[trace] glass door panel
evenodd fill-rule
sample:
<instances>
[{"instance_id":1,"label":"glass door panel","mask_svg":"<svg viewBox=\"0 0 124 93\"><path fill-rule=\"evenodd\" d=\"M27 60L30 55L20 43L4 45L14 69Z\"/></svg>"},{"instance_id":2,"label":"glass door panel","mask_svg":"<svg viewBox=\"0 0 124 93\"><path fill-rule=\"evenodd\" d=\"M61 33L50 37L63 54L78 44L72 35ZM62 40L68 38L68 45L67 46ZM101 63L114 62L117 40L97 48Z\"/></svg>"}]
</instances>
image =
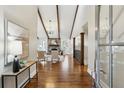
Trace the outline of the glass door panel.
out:
<instances>
[{"instance_id":1,"label":"glass door panel","mask_svg":"<svg viewBox=\"0 0 124 93\"><path fill-rule=\"evenodd\" d=\"M124 6L116 5L117 6L113 6L113 43L124 42Z\"/></svg>"},{"instance_id":2,"label":"glass door panel","mask_svg":"<svg viewBox=\"0 0 124 93\"><path fill-rule=\"evenodd\" d=\"M99 25L100 29L100 44L108 44L109 42L109 6L101 6L100 9L100 27Z\"/></svg>"},{"instance_id":3,"label":"glass door panel","mask_svg":"<svg viewBox=\"0 0 124 93\"><path fill-rule=\"evenodd\" d=\"M115 5L114 7L113 5L113 21L112 19L113 27L113 31L112 36L113 34L113 39L112 44L113 42L114 46L112 46L113 58L113 87L118 88L124 87L124 71L123 73L124 69L124 6L119 5ZM117 46L120 45L122 46Z\"/></svg>"},{"instance_id":4,"label":"glass door panel","mask_svg":"<svg viewBox=\"0 0 124 93\"><path fill-rule=\"evenodd\" d=\"M100 65L100 85L106 87L110 86L109 85L109 46L100 46L100 61L99 59Z\"/></svg>"},{"instance_id":5,"label":"glass door panel","mask_svg":"<svg viewBox=\"0 0 124 93\"><path fill-rule=\"evenodd\" d=\"M103 87L112 87L119 88L124 87L124 6L119 6L121 5L115 6L106 6L102 5L104 6L100 6L99 23L99 45L98 52L99 56L98 61L99 65L98 69L99 67L99 84ZM112 24L111 29L109 29L110 27L110 23ZM109 36L112 36L111 39L109 39ZM112 30L110 33L109 30ZM112 19L112 20L109 19L113 18ZM112 41L109 41L111 40L112 38ZM112 52L111 50L112 47ZM114 14L111 14L112 13ZM111 43L112 42L112 45Z\"/></svg>"},{"instance_id":6,"label":"glass door panel","mask_svg":"<svg viewBox=\"0 0 124 93\"><path fill-rule=\"evenodd\" d=\"M113 53L113 87L118 88L124 87L124 46L114 46L112 47Z\"/></svg>"}]
</instances>

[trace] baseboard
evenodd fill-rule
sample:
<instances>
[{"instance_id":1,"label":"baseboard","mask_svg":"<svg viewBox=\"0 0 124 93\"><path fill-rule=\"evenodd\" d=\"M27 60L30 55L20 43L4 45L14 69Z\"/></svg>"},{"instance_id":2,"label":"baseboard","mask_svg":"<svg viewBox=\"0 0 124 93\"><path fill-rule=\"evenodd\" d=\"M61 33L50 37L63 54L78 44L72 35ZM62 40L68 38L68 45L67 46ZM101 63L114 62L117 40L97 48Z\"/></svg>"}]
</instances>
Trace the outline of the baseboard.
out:
<instances>
[{"instance_id":1,"label":"baseboard","mask_svg":"<svg viewBox=\"0 0 124 93\"><path fill-rule=\"evenodd\" d=\"M95 72L90 69L88 69L87 72L91 75L94 80L95 78Z\"/></svg>"},{"instance_id":2,"label":"baseboard","mask_svg":"<svg viewBox=\"0 0 124 93\"><path fill-rule=\"evenodd\" d=\"M87 72L91 75L91 73L92 71L88 68Z\"/></svg>"}]
</instances>

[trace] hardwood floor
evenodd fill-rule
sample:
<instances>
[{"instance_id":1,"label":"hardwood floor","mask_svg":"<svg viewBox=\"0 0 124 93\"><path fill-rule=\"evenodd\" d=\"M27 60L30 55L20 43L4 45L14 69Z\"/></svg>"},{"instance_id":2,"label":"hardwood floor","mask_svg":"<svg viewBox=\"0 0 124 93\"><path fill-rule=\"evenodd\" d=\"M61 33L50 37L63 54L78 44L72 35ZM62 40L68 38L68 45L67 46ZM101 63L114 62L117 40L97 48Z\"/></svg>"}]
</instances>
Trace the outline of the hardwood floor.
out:
<instances>
[{"instance_id":1,"label":"hardwood floor","mask_svg":"<svg viewBox=\"0 0 124 93\"><path fill-rule=\"evenodd\" d=\"M87 71L87 67L85 66L80 66L78 62L71 57L73 56L66 55L63 62L59 62L50 64L50 62L45 62L45 63L43 62L38 64L38 79L36 80L37 79L32 79L31 82L26 85L25 88L90 88L92 87L92 83L91 80L92 80L90 76L86 71Z\"/></svg>"}]
</instances>

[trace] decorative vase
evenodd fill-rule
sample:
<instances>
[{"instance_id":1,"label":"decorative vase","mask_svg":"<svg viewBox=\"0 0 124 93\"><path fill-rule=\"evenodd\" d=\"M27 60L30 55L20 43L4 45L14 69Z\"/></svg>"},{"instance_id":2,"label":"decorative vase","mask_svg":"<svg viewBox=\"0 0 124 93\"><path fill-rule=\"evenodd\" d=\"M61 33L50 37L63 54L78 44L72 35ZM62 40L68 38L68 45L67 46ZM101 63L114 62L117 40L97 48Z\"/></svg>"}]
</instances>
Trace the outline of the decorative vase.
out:
<instances>
[{"instance_id":1,"label":"decorative vase","mask_svg":"<svg viewBox=\"0 0 124 93\"><path fill-rule=\"evenodd\" d=\"M19 60L16 55L13 62L13 72L15 73L19 71L20 67L19 62Z\"/></svg>"}]
</instances>

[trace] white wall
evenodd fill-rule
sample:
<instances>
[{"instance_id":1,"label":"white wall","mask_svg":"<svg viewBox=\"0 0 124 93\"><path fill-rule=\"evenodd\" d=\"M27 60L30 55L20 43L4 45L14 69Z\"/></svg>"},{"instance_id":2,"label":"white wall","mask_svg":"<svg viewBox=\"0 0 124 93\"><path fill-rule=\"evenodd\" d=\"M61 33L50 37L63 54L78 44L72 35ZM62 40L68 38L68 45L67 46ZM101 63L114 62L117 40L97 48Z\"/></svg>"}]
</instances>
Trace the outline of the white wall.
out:
<instances>
[{"instance_id":1,"label":"white wall","mask_svg":"<svg viewBox=\"0 0 124 93\"><path fill-rule=\"evenodd\" d=\"M86 32L84 35L84 64L87 65L88 65L88 34ZM88 30L87 29L87 31L88 31Z\"/></svg>"},{"instance_id":2,"label":"white wall","mask_svg":"<svg viewBox=\"0 0 124 93\"><path fill-rule=\"evenodd\" d=\"M61 39L61 50L62 50L64 54L73 54L73 40L71 39Z\"/></svg>"},{"instance_id":3,"label":"white wall","mask_svg":"<svg viewBox=\"0 0 124 93\"><path fill-rule=\"evenodd\" d=\"M76 37L75 38L75 50L81 50L81 38L80 34Z\"/></svg>"},{"instance_id":4,"label":"white wall","mask_svg":"<svg viewBox=\"0 0 124 93\"><path fill-rule=\"evenodd\" d=\"M37 37L37 10L36 6L29 6L25 5L21 6L17 5L19 6L13 5L15 6L4 6L4 16L8 19L16 23L17 24L18 24L28 29L29 33L29 60L35 60L36 58L36 53L37 51L36 52L37 45L37 41L36 43Z\"/></svg>"},{"instance_id":5,"label":"white wall","mask_svg":"<svg viewBox=\"0 0 124 93\"><path fill-rule=\"evenodd\" d=\"M3 66L4 62L4 19L3 21L4 18L3 13L3 9L1 5L0 8L0 78L1 78L1 74L3 71L3 70L4 64ZM0 80L0 88L1 86L1 79Z\"/></svg>"},{"instance_id":6,"label":"white wall","mask_svg":"<svg viewBox=\"0 0 124 93\"><path fill-rule=\"evenodd\" d=\"M81 32L84 32L82 28L84 24L85 25L86 24L88 20L87 17L88 13L87 8L88 10L89 5L80 5L78 11L75 23L74 29L72 35L72 37L76 37L80 35Z\"/></svg>"},{"instance_id":7,"label":"white wall","mask_svg":"<svg viewBox=\"0 0 124 93\"><path fill-rule=\"evenodd\" d=\"M0 6L0 78L1 78L1 74L3 71L4 70L10 67L6 67L5 69L4 64L4 17L28 29L29 33L29 58L27 59L31 60L35 60L37 55L37 10L36 6ZM0 88L1 86L1 80L0 81Z\"/></svg>"},{"instance_id":8,"label":"white wall","mask_svg":"<svg viewBox=\"0 0 124 93\"><path fill-rule=\"evenodd\" d=\"M47 41L48 41L48 37L47 36L40 19L38 15L37 16L38 19L37 19L37 36L39 38L39 40L37 40L37 46L39 48L40 45L41 45L42 42L41 41L45 41L45 46L46 46L46 53L48 49L48 42ZM39 49L38 50L39 50Z\"/></svg>"},{"instance_id":9,"label":"white wall","mask_svg":"<svg viewBox=\"0 0 124 93\"><path fill-rule=\"evenodd\" d=\"M38 40L37 41L37 50L40 51L46 51L47 53L48 48L48 44L47 39L40 39Z\"/></svg>"},{"instance_id":10,"label":"white wall","mask_svg":"<svg viewBox=\"0 0 124 93\"><path fill-rule=\"evenodd\" d=\"M88 11L89 12L88 15L88 72L91 74L92 71L94 71L94 67L95 53L95 6L89 6Z\"/></svg>"},{"instance_id":11,"label":"white wall","mask_svg":"<svg viewBox=\"0 0 124 93\"><path fill-rule=\"evenodd\" d=\"M73 34L72 36L74 37L79 36L81 32L85 32L84 29L82 29L84 25L86 25L87 22L88 24L88 34L87 38L85 35L85 47L88 51L87 56L88 54L87 60L88 58L88 62L85 61L85 65L88 65L88 72L91 74L92 71L94 71L94 67L95 53L95 6L93 5L88 5L86 6L80 6L79 11L79 15L78 13L76 21L79 21L77 25L76 23L76 28L75 26ZM88 46L88 50L87 48ZM85 52L87 52L86 50Z\"/></svg>"},{"instance_id":12,"label":"white wall","mask_svg":"<svg viewBox=\"0 0 124 93\"><path fill-rule=\"evenodd\" d=\"M88 65L88 23L87 23L83 26L84 36L84 65Z\"/></svg>"},{"instance_id":13,"label":"white wall","mask_svg":"<svg viewBox=\"0 0 124 93\"><path fill-rule=\"evenodd\" d=\"M80 28L80 30L73 33L74 34L76 34L72 36L76 36L80 35L81 32L85 32L84 29L81 28L87 23L88 23L88 35L85 39L86 43L85 41L85 46L88 46L88 62L85 62L86 65L88 65L88 72L90 75L93 70L94 72L94 67L95 53L95 6L93 5L87 5L89 6L85 6L85 9L84 7L83 12L81 12L83 16L81 21L83 22L80 22L81 26L79 27L80 26L76 26ZM87 37L87 41L86 39Z\"/></svg>"}]
</instances>

